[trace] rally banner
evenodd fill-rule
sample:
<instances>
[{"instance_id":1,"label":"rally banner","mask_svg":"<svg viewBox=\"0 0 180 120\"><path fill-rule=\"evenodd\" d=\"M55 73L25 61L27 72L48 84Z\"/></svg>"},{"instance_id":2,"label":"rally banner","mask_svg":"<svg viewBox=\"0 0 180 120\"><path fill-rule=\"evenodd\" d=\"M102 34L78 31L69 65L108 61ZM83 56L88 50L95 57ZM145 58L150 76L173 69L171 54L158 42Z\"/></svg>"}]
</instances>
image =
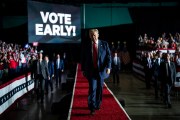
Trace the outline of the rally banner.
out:
<instances>
[{"instance_id":1,"label":"rally banner","mask_svg":"<svg viewBox=\"0 0 180 120\"><path fill-rule=\"evenodd\" d=\"M28 27L28 37L29 43L37 42L40 43L80 43L81 41L81 31L80 12L80 7L77 7L69 5L64 5L48 3L38 2L32 1L28 1Z\"/></svg>"},{"instance_id":2,"label":"rally banner","mask_svg":"<svg viewBox=\"0 0 180 120\"><path fill-rule=\"evenodd\" d=\"M24 75L14 79L6 83L1 85L0 88L1 93L0 96L0 115L4 112L17 100L24 95L30 91L34 88L34 80L32 80L30 74L27 76Z\"/></svg>"}]
</instances>

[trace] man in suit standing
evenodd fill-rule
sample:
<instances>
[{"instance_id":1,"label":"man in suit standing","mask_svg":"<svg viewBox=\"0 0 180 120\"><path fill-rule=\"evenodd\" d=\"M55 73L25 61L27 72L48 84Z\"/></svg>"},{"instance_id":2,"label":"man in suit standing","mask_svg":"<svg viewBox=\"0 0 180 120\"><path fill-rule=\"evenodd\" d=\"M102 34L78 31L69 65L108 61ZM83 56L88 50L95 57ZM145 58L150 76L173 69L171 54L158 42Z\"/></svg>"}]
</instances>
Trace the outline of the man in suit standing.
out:
<instances>
[{"instance_id":1,"label":"man in suit standing","mask_svg":"<svg viewBox=\"0 0 180 120\"><path fill-rule=\"evenodd\" d=\"M120 59L117 55L117 51L116 53L115 51L114 56L112 60L112 68L113 78L113 82L114 84L117 78L117 83L119 83L119 78L120 64L121 64Z\"/></svg>"},{"instance_id":2,"label":"man in suit standing","mask_svg":"<svg viewBox=\"0 0 180 120\"><path fill-rule=\"evenodd\" d=\"M63 59L60 58L60 54L57 54L55 62L55 67L54 65L55 69L56 77L55 75L56 79L56 87L58 84L61 85L61 76L64 71L64 63Z\"/></svg>"},{"instance_id":3,"label":"man in suit standing","mask_svg":"<svg viewBox=\"0 0 180 120\"><path fill-rule=\"evenodd\" d=\"M153 69L154 73L153 71L154 81L155 95L155 99L158 99L159 95L158 96L158 92L160 88L160 74L159 76L160 70L160 65L163 61L162 56L162 52L158 51L156 54L155 59L153 65Z\"/></svg>"},{"instance_id":4,"label":"man in suit standing","mask_svg":"<svg viewBox=\"0 0 180 120\"><path fill-rule=\"evenodd\" d=\"M47 63L48 68L50 76L50 79L46 79L45 88L46 86L46 92L48 95L48 87L49 85L51 89L51 93L53 90L53 86L52 79L54 76L54 63L50 61L49 62L49 58L46 54L45 58L44 58Z\"/></svg>"},{"instance_id":5,"label":"man in suit standing","mask_svg":"<svg viewBox=\"0 0 180 120\"><path fill-rule=\"evenodd\" d=\"M174 83L176 79L176 68L174 62L170 61L170 54L168 53L166 53L164 57L165 57L164 59L165 61L160 64L160 76L162 84L163 90L163 99L166 106L166 108L170 108L172 107L171 104L170 96L171 88Z\"/></svg>"},{"instance_id":6,"label":"man in suit standing","mask_svg":"<svg viewBox=\"0 0 180 120\"><path fill-rule=\"evenodd\" d=\"M85 41L88 43L83 46L82 55L82 70L84 75L87 79L89 83L89 89L88 102L88 106L90 110L90 114L94 114L95 112L95 110L99 110L102 100L102 96L104 79L108 78L110 73L111 67L111 54L108 43L104 41L98 39L99 35L99 33L97 29L93 29L89 30L89 36L91 40L92 41Z\"/></svg>"},{"instance_id":7,"label":"man in suit standing","mask_svg":"<svg viewBox=\"0 0 180 120\"><path fill-rule=\"evenodd\" d=\"M40 96L41 100L41 103L43 103L44 99L44 93L45 83L45 79L50 79L50 76L47 64L45 61L44 59L43 61L43 55L41 51L38 55L38 61L37 59L34 63L34 68L33 66L35 73L35 89L37 97L37 99L38 101Z\"/></svg>"},{"instance_id":8,"label":"man in suit standing","mask_svg":"<svg viewBox=\"0 0 180 120\"><path fill-rule=\"evenodd\" d=\"M151 52L149 52L148 51L147 56L144 61L144 67L145 73L145 77L146 89L150 89L151 85L150 87L151 80L152 82L153 68L152 70L153 66L153 61L151 57Z\"/></svg>"}]
</instances>

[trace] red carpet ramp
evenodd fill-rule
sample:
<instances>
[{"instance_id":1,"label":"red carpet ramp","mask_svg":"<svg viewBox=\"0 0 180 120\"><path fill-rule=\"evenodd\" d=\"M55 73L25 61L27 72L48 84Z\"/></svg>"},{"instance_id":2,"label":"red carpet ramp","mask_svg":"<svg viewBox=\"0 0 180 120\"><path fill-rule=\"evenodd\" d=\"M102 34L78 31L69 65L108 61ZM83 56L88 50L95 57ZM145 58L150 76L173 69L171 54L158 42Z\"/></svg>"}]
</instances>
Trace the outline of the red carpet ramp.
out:
<instances>
[{"instance_id":1,"label":"red carpet ramp","mask_svg":"<svg viewBox=\"0 0 180 120\"><path fill-rule=\"evenodd\" d=\"M103 96L101 108L100 110L96 110L95 114L94 115L90 115L90 112L88 108L88 82L86 78L82 75L80 64L78 64L76 73L76 77L74 85L73 94L70 108L68 118L68 120L130 120L130 118L119 102L113 94L108 88L106 85L104 83Z\"/></svg>"}]
</instances>

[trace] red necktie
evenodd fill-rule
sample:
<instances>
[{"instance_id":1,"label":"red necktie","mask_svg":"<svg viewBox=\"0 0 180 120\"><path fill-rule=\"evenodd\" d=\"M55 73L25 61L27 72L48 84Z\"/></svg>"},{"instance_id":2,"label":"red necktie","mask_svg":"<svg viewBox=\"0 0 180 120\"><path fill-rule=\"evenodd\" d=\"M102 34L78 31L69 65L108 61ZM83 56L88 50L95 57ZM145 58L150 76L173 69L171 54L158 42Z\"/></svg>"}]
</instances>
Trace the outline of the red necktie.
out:
<instances>
[{"instance_id":1,"label":"red necktie","mask_svg":"<svg viewBox=\"0 0 180 120\"><path fill-rule=\"evenodd\" d=\"M97 68L97 48L96 43L93 43L93 56L94 68Z\"/></svg>"}]
</instances>

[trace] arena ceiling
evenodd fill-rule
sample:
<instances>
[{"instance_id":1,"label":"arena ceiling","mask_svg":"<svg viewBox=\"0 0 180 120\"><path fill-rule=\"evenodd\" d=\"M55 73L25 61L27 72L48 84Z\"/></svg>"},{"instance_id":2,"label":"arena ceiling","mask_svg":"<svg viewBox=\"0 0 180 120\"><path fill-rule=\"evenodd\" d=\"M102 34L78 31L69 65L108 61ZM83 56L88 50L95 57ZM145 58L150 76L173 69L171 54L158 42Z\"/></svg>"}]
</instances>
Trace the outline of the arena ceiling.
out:
<instances>
[{"instance_id":1,"label":"arena ceiling","mask_svg":"<svg viewBox=\"0 0 180 120\"><path fill-rule=\"evenodd\" d=\"M177 2L179 7L179 0L31 0L34 1L45 2L50 3L65 4L76 5L89 4L93 4L110 3L120 3L124 4L133 3L153 3L170 2ZM27 1L29 0L1 0L0 3L0 15L3 16L20 15L27 15Z\"/></svg>"}]
</instances>

